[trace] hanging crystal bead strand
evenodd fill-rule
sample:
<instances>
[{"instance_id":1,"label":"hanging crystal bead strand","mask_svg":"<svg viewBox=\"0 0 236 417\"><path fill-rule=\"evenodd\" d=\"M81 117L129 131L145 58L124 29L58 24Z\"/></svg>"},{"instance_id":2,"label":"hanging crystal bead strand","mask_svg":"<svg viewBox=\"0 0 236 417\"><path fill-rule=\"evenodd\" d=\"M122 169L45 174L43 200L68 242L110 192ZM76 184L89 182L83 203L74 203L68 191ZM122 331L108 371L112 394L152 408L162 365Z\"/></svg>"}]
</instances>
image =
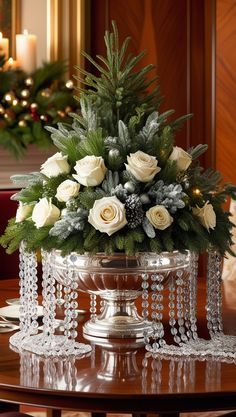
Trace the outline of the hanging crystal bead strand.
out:
<instances>
[{"instance_id":1,"label":"hanging crystal bead strand","mask_svg":"<svg viewBox=\"0 0 236 417\"><path fill-rule=\"evenodd\" d=\"M45 251L42 251L42 267L43 272L42 293L43 298L42 302L43 308L43 332L29 337L24 341L23 348L37 354L48 356L50 356L55 353L56 355L56 346L54 334L55 324L56 307L55 286L55 280L52 274L51 261L51 254Z\"/></svg>"},{"instance_id":2,"label":"hanging crystal bead strand","mask_svg":"<svg viewBox=\"0 0 236 417\"><path fill-rule=\"evenodd\" d=\"M141 274L142 280L142 285L141 283L142 291L142 316L143 318L146 323L148 322L149 313L148 309L149 305L149 291L148 293L149 285L149 275L145 272ZM151 351L152 349L152 345L151 347L149 333L147 329L145 329L143 333L144 335L144 341L146 350Z\"/></svg>"},{"instance_id":3,"label":"hanging crystal bead strand","mask_svg":"<svg viewBox=\"0 0 236 417\"><path fill-rule=\"evenodd\" d=\"M97 296L93 294L90 294L90 317L91 321L95 321L97 314ZM104 307L104 303L102 300L101 305L101 312Z\"/></svg>"},{"instance_id":4,"label":"hanging crystal bead strand","mask_svg":"<svg viewBox=\"0 0 236 417\"><path fill-rule=\"evenodd\" d=\"M87 344L75 342L78 335L77 329L78 327L78 310L77 312L78 304L78 284L76 280L76 275L74 263L77 260L76 255L68 255L65 259L66 271L65 269L64 301L64 339L63 343L60 348L60 353L65 356L75 355L80 356L91 352L91 346ZM60 336L56 336L59 341Z\"/></svg>"},{"instance_id":5,"label":"hanging crystal bead strand","mask_svg":"<svg viewBox=\"0 0 236 417\"><path fill-rule=\"evenodd\" d=\"M56 286L56 301L58 306L62 306L64 302L63 295L63 285L61 283L57 283Z\"/></svg>"},{"instance_id":6,"label":"hanging crystal bead strand","mask_svg":"<svg viewBox=\"0 0 236 417\"><path fill-rule=\"evenodd\" d=\"M173 337L174 339L177 335L178 331L176 327L176 316L175 311L176 303L175 305L176 299L176 297L175 278L173 274L171 274L168 287L169 287L169 305L168 303L169 311L169 322L171 334L173 335Z\"/></svg>"},{"instance_id":7,"label":"hanging crystal bead strand","mask_svg":"<svg viewBox=\"0 0 236 417\"><path fill-rule=\"evenodd\" d=\"M190 255L190 261L189 282L189 310L190 316L189 314L190 327L189 331L191 331L191 337L189 332L189 337L195 340L199 339L198 338L197 327L197 315L196 317L197 309L197 289L198 267L198 254L194 252L193 251Z\"/></svg>"},{"instance_id":8,"label":"hanging crystal bead strand","mask_svg":"<svg viewBox=\"0 0 236 417\"><path fill-rule=\"evenodd\" d=\"M186 342L188 340L186 334L185 322L184 317L184 286L185 282L184 269L181 269L176 272L176 278L177 276L176 283L177 286L176 291L176 305L177 313L178 329L179 335L176 334L174 337L174 341L178 344L182 344L182 342Z\"/></svg>"},{"instance_id":9,"label":"hanging crystal bead strand","mask_svg":"<svg viewBox=\"0 0 236 417\"><path fill-rule=\"evenodd\" d=\"M52 344L54 343L54 334L55 324L56 308L55 285L55 280L52 273L51 262L51 254L45 251L42 252L43 272L43 306L44 310L43 325L43 333L47 340L47 343Z\"/></svg>"},{"instance_id":10,"label":"hanging crystal bead strand","mask_svg":"<svg viewBox=\"0 0 236 417\"><path fill-rule=\"evenodd\" d=\"M19 321L20 331L11 336L10 340L10 344L18 348L21 348L24 341L27 337L33 334L37 334L38 330L38 305L37 266L37 258L35 253L30 253L25 250L25 245L23 241L20 246L20 252L19 265L20 269L19 273L20 283L19 281L20 289L20 306L19 313L20 311Z\"/></svg>"},{"instance_id":11,"label":"hanging crystal bead strand","mask_svg":"<svg viewBox=\"0 0 236 417\"><path fill-rule=\"evenodd\" d=\"M218 252L214 251L208 253L207 274L207 294L206 307L207 315L206 313L207 321L207 325L211 338L214 338L214 336L223 333L222 312L222 302L221 279L221 265L222 259Z\"/></svg>"},{"instance_id":12,"label":"hanging crystal bead strand","mask_svg":"<svg viewBox=\"0 0 236 417\"><path fill-rule=\"evenodd\" d=\"M154 353L158 351L158 349L163 348L166 343L164 339L163 312L164 308L163 301L163 293L164 287L163 282L165 277L163 274L155 273L151 275L151 288L152 292L151 297L151 308L152 330L152 340L153 338L152 350Z\"/></svg>"},{"instance_id":13,"label":"hanging crystal bead strand","mask_svg":"<svg viewBox=\"0 0 236 417\"><path fill-rule=\"evenodd\" d=\"M64 289L65 295L64 297L65 301L64 307L65 307L64 313L65 317L64 322L64 329L65 327L64 333L66 337L69 342L68 347L70 346L73 351L75 340L78 334L77 329L78 324L77 320L78 314L77 310L78 306L78 293L77 288L78 290L78 284L75 279L75 274L73 266L68 261L73 261L73 257L67 256L67 264L66 276L65 281L66 285Z\"/></svg>"}]
</instances>

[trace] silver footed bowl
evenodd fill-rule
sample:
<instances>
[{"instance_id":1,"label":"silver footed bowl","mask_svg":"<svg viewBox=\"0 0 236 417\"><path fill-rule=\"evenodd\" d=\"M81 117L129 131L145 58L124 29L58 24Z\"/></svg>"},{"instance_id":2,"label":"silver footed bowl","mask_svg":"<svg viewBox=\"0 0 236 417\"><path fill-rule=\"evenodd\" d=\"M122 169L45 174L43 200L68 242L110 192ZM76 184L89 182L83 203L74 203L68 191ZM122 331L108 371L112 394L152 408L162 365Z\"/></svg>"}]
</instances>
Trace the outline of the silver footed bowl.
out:
<instances>
[{"instance_id":1,"label":"silver footed bowl","mask_svg":"<svg viewBox=\"0 0 236 417\"><path fill-rule=\"evenodd\" d=\"M51 265L51 270L54 277L61 285L69 287L75 282L78 284L78 290L89 293L91 296L99 296L103 302L99 312L93 297L90 299L90 307L91 317L89 321L85 323L83 330L84 334L94 337L109 338L143 338L144 332L151 332L151 324L146 317L140 317L136 308L135 301L141 293L143 288L149 288L151 292L155 281L159 282L158 286L162 289L168 284L169 280L177 276L179 270L182 277L187 277L189 273L190 261L190 254L187 250L183 253L176 251L171 253L165 252L160 254L150 253L139 253L133 256L127 256L123 253L116 253L111 255L107 255L103 253L79 255L75 253L62 257L60 251L56 250L50 253L49 261Z\"/></svg>"},{"instance_id":2,"label":"silver footed bowl","mask_svg":"<svg viewBox=\"0 0 236 417\"><path fill-rule=\"evenodd\" d=\"M166 284L169 279L177 270L185 268L189 265L189 251L185 251L181 253L177 251L171 252L163 252L159 254L149 252L139 253L132 256L128 256L123 253L115 253L111 255L107 255L103 253L81 255L74 252L65 257L61 256L60 250L56 250L51 253L51 257L50 261L52 266L53 274L56 280L63 285L66 285L67 270L74 271L73 278L78 284L79 290L93 294L100 295L109 292L109 298L112 291L119 292L121 298L123 292L132 292L141 291L142 276L145 272L149 276L156 273L164 275L162 283Z\"/></svg>"}]
</instances>

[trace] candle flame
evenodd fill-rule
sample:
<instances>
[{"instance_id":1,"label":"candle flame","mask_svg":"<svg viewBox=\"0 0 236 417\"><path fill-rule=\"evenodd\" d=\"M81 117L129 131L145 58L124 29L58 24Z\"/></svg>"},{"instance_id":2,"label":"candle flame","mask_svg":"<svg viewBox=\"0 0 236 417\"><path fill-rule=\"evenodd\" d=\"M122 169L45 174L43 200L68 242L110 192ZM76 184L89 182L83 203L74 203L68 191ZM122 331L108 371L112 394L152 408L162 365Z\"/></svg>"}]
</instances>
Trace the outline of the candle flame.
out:
<instances>
[{"instance_id":1,"label":"candle flame","mask_svg":"<svg viewBox=\"0 0 236 417\"><path fill-rule=\"evenodd\" d=\"M1 31L0 33L0 40L4 39L3 38L3 35Z\"/></svg>"},{"instance_id":2,"label":"candle flame","mask_svg":"<svg viewBox=\"0 0 236 417\"><path fill-rule=\"evenodd\" d=\"M28 31L29 30L25 29L24 28L23 33L25 36L28 36Z\"/></svg>"},{"instance_id":3,"label":"candle flame","mask_svg":"<svg viewBox=\"0 0 236 417\"><path fill-rule=\"evenodd\" d=\"M13 63L13 58L11 56L8 60L9 65L12 65Z\"/></svg>"}]
</instances>

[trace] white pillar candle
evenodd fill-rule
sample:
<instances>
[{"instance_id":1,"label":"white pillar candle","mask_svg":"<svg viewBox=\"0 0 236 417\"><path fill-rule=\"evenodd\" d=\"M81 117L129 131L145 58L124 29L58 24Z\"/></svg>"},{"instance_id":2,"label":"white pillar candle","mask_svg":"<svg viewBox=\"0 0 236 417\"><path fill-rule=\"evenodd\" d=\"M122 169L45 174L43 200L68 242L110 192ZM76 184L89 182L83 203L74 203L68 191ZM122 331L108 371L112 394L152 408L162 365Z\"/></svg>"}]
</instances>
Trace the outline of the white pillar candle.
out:
<instances>
[{"instance_id":1,"label":"white pillar candle","mask_svg":"<svg viewBox=\"0 0 236 417\"><path fill-rule=\"evenodd\" d=\"M32 34L28 34L28 30L24 30L23 34L17 34L16 37L16 59L19 65L22 69L24 72L29 73L33 72L36 68L36 40L37 40L36 36Z\"/></svg>"},{"instance_id":2,"label":"white pillar candle","mask_svg":"<svg viewBox=\"0 0 236 417\"><path fill-rule=\"evenodd\" d=\"M0 55L4 55L6 60L8 59L9 53L9 39L7 38L3 38L3 35L1 31L0 34Z\"/></svg>"}]
</instances>

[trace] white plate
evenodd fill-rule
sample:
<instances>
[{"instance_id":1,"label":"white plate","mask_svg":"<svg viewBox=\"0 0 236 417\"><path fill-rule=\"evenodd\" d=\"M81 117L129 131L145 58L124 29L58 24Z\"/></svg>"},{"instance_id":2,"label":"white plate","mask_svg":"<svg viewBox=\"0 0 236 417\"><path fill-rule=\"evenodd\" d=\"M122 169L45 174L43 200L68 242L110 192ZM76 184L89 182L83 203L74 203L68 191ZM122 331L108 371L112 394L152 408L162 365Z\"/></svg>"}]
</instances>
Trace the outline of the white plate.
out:
<instances>
[{"instance_id":1,"label":"white plate","mask_svg":"<svg viewBox=\"0 0 236 417\"><path fill-rule=\"evenodd\" d=\"M19 305L20 303L20 298L15 298L11 299L7 299L6 301L6 304L11 305Z\"/></svg>"},{"instance_id":2,"label":"white plate","mask_svg":"<svg viewBox=\"0 0 236 417\"><path fill-rule=\"evenodd\" d=\"M0 322L0 333L4 333L11 332L15 330L19 329L19 326L16 325L12 323L2 322Z\"/></svg>"},{"instance_id":3,"label":"white plate","mask_svg":"<svg viewBox=\"0 0 236 417\"><path fill-rule=\"evenodd\" d=\"M20 305L10 305L0 308L0 316L4 317L5 319L10 321L12 320L14 321L19 320L20 312L19 314ZM43 315L43 308L42 306L38 306L38 317L42 317Z\"/></svg>"}]
</instances>

